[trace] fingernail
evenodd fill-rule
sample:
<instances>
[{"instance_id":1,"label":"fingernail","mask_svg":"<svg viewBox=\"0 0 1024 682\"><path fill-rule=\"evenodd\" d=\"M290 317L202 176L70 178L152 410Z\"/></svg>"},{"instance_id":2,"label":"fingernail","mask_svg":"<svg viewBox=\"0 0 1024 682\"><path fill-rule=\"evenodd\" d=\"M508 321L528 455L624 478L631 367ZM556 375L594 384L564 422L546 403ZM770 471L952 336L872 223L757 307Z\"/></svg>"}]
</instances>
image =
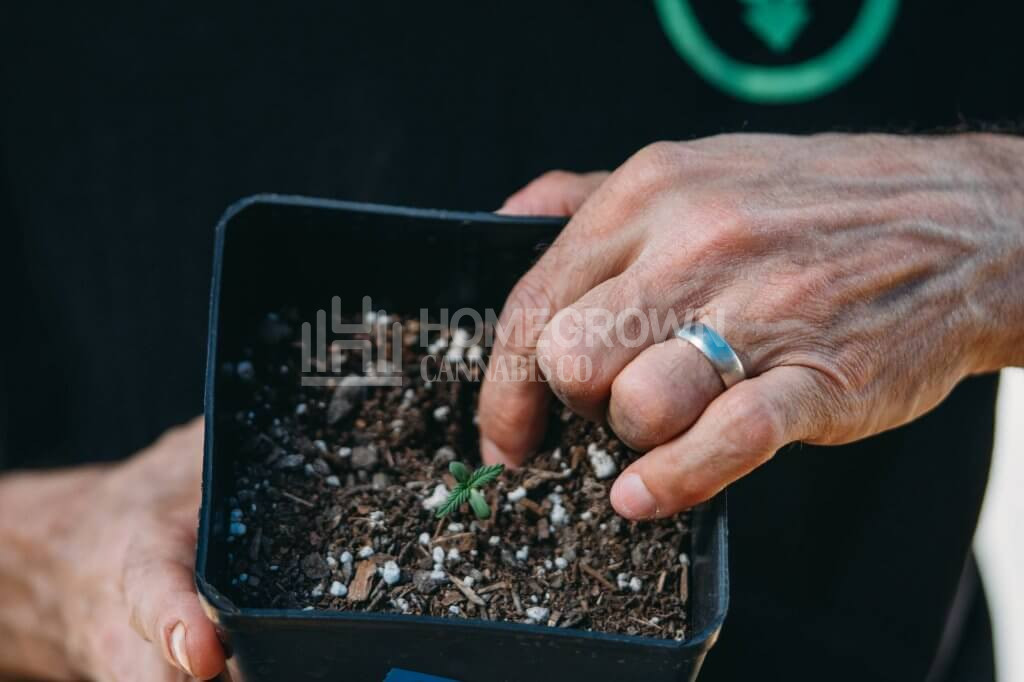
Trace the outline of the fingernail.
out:
<instances>
[{"instance_id":1,"label":"fingernail","mask_svg":"<svg viewBox=\"0 0 1024 682\"><path fill-rule=\"evenodd\" d=\"M170 637L170 646L169 648L176 663L181 668L189 675L193 675L186 647L186 629L184 623L179 621L172 630Z\"/></svg>"},{"instance_id":2,"label":"fingernail","mask_svg":"<svg viewBox=\"0 0 1024 682\"><path fill-rule=\"evenodd\" d=\"M655 499L640 476L634 473L627 473L617 479L611 492L611 500L613 505L622 515L632 519L648 519L654 517L657 512L657 504Z\"/></svg>"}]
</instances>

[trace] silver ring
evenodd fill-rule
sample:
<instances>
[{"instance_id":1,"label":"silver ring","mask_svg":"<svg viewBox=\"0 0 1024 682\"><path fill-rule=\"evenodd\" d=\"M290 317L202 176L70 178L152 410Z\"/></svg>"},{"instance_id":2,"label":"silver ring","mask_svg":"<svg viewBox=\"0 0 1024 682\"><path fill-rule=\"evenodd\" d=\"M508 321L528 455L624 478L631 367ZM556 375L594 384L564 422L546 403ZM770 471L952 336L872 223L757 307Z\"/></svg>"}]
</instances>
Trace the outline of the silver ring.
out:
<instances>
[{"instance_id":1,"label":"silver ring","mask_svg":"<svg viewBox=\"0 0 1024 682\"><path fill-rule=\"evenodd\" d=\"M676 333L676 337L691 344L704 355L719 375L726 389L745 379L746 375L742 362L731 346L712 328L702 323L694 322L682 326Z\"/></svg>"}]
</instances>

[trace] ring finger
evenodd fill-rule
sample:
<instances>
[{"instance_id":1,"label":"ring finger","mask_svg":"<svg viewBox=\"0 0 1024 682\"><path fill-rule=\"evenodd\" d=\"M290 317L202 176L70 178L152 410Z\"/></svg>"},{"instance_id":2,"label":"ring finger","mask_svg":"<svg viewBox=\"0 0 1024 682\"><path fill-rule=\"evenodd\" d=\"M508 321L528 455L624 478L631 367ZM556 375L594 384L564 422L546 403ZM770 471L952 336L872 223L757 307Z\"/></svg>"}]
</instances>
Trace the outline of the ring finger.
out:
<instances>
[{"instance_id":1,"label":"ring finger","mask_svg":"<svg viewBox=\"0 0 1024 682\"><path fill-rule=\"evenodd\" d=\"M608 423L622 441L632 449L643 452L651 449L673 438L691 426L714 398L724 391L722 380L706 358L692 344L674 337L645 349L620 372L612 384L608 413Z\"/></svg>"}]
</instances>

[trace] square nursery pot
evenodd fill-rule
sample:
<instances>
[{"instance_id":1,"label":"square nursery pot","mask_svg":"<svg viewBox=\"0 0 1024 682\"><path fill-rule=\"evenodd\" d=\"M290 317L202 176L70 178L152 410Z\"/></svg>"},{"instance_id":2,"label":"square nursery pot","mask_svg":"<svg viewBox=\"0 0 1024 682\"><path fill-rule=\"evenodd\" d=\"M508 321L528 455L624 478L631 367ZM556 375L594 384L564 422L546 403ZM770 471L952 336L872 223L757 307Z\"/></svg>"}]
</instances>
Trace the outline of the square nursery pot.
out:
<instances>
[{"instance_id":1,"label":"square nursery pot","mask_svg":"<svg viewBox=\"0 0 1024 682\"><path fill-rule=\"evenodd\" d=\"M559 232L563 221L380 206L296 197L267 195L244 199L228 209L216 229L205 397L206 433L202 501L195 578L208 615L217 623L230 653L229 670L234 682L328 680L529 680L643 680L647 682L694 680L723 623L728 603L727 538L725 500L721 496L693 510L689 596L689 638L679 641L483 620L366 613L239 608L227 597L231 480L235 455L217 417L234 412L232 397L217 368L238 355L257 316L285 305L326 307L332 296L341 295L343 310L360 312L363 294L373 295L374 306L396 311L463 307L499 309L512 285Z\"/></svg>"}]
</instances>

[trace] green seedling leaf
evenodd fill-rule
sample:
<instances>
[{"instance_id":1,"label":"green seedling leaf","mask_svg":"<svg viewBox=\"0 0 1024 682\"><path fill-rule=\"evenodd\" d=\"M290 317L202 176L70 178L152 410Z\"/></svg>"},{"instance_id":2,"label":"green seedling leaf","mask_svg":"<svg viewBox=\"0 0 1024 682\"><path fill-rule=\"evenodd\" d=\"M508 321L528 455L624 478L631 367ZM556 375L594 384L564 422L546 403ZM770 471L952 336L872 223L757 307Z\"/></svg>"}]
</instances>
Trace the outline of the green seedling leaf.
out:
<instances>
[{"instance_id":1,"label":"green seedling leaf","mask_svg":"<svg viewBox=\"0 0 1024 682\"><path fill-rule=\"evenodd\" d=\"M504 465L499 464L480 467L475 470L469 480L468 485L473 488L479 488L495 480L504 470Z\"/></svg>"},{"instance_id":2,"label":"green seedling leaf","mask_svg":"<svg viewBox=\"0 0 1024 682\"><path fill-rule=\"evenodd\" d=\"M470 480L470 473L467 467L462 463L458 461L452 461L449 465L449 470L458 483L465 484Z\"/></svg>"},{"instance_id":3,"label":"green seedling leaf","mask_svg":"<svg viewBox=\"0 0 1024 682\"><path fill-rule=\"evenodd\" d=\"M469 504L477 518L481 520L487 520L491 515L491 510L483 494L478 489L472 488L469 494Z\"/></svg>"},{"instance_id":4,"label":"green seedling leaf","mask_svg":"<svg viewBox=\"0 0 1024 682\"><path fill-rule=\"evenodd\" d=\"M491 511L484 495L478 489L495 480L504 471L504 465L499 464L480 467L471 473L465 465L458 461L454 461L449 464L449 470L458 483L443 504L436 511L436 518L442 518L459 509L464 503L468 502L476 516L481 519L486 519L490 517Z\"/></svg>"},{"instance_id":5,"label":"green seedling leaf","mask_svg":"<svg viewBox=\"0 0 1024 682\"><path fill-rule=\"evenodd\" d=\"M443 505L439 507L436 513L436 518L442 518L452 513L468 500L470 492L469 488L460 485L453 490Z\"/></svg>"}]
</instances>

